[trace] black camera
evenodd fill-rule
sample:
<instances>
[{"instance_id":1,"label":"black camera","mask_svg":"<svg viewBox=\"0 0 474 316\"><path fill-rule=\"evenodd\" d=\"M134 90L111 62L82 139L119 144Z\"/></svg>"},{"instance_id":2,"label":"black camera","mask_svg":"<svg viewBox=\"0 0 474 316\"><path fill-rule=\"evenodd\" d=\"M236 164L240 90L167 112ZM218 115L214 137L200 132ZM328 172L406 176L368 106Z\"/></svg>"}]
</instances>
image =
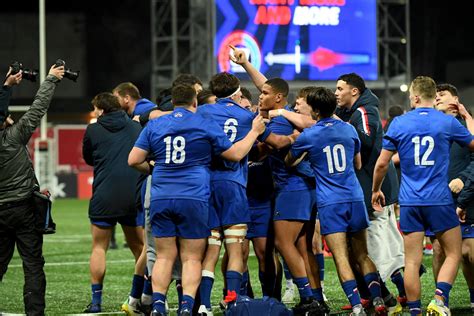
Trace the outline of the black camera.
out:
<instances>
[{"instance_id":1,"label":"black camera","mask_svg":"<svg viewBox=\"0 0 474 316\"><path fill-rule=\"evenodd\" d=\"M67 69L65 68L65 70L64 77L75 82L76 82L79 76L79 71L72 71L71 69ZM63 66L65 67L65 61L60 59L57 59L55 65L57 67Z\"/></svg>"},{"instance_id":2,"label":"black camera","mask_svg":"<svg viewBox=\"0 0 474 316\"><path fill-rule=\"evenodd\" d=\"M38 70L26 69L23 68L23 64L17 61L14 61L10 66L12 70L10 74L14 75L22 71L22 78L33 82L36 82L38 74L39 74Z\"/></svg>"}]
</instances>

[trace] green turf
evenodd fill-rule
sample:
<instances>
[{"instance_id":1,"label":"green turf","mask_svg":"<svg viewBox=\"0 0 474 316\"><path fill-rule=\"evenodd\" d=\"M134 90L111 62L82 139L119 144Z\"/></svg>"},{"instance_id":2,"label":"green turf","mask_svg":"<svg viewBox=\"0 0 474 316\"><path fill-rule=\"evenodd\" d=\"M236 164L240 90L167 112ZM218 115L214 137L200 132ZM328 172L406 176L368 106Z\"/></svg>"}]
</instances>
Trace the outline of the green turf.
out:
<instances>
[{"instance_id":1,"label":"green turf","mask_svg":"<svg viewBox=\"0 0 474 316\"><path fill-rule=\"evenodd\" d=\"M87 212L88 201L65 199L54 202L54 218L57 224L57 234L44 237L44 255L46 262L45 272L47 277L46 308L46 315L54 315L80 313L90 301L89 269L88 264L91 244L90 227ZM130 289L133 272L133 258L130 250L122 248L123 242L123 233L117 232L117 241L120 249L109 251L107 257L108 262L103 294L103 310L107 312L115 312L120 310L120 305L127 297ZM23 313L22 289L23 281L23 274L20 257L15 253L3 281L0 285L0 312L17 313ZM346 304L347 300L339 284L332 260L327 258L325 262L326 266L325 290L332 310L336 311L341 306ZM452 308L469 307L469 296L466 284L460 272L455 286L451 293L450 304ZM422 279L423 296L422 303L427 306L434 290L433 278L431 271L431 257L425 257L424 261L429 271ZM249 260L249 264L254 291L259 297L261 293L258 281L256 257L252 256ZM222 277L216 272L217 277L213 293L213 303L217 305L221 297ZM176 291L171 287L169 298L170 306L176 306ZM390 282L389 287L395 291L394 287Z\"/></svg>"}]
</instances>

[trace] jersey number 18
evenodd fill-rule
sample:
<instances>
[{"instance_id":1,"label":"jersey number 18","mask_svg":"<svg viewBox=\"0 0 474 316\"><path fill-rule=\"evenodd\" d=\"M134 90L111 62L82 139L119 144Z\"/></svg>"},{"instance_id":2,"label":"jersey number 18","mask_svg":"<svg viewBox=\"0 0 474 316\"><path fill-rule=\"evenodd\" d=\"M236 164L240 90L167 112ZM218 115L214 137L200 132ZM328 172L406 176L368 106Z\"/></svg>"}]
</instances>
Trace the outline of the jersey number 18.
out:
<instances>
[{"instance_id":1,"label":"jersey number 18","mask_svg":"<svg viewBox=\"0 0 474 316\"><path fill-rule=\"evenodd\" d=\"M185 143L185 138L181 136L176 136L173 140L171 136L169 136L163 139L166 144L166 152L165 163L169 164L168 163L172 162L176 164L180 164L184 162L186 154L185 149L186 141Z\"/></svg>"}]
</instances>

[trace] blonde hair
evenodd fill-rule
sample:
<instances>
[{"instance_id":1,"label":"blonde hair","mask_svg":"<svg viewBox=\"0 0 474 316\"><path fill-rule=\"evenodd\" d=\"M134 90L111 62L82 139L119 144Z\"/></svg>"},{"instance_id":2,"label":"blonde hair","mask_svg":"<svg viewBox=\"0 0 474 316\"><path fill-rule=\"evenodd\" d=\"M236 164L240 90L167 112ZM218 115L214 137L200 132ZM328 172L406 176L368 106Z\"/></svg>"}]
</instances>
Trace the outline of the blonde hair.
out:
<instances>
[{"instance_id":1,"label":"blonde hair","mask_svg":"<svg viewBox=\"0 0 474 316\"><path fill-rule=\"evenodd\" d=\"M436 97L437 87L435 82L432 78L425 76L417 76L412 82L410 87L412 90L414 94L418 95L423 99L428 100L435 99Z\"/></svg>"},{"instance_id":2,"label":"blonde hair","mask_svg":"<svg viewBox=\"0 0 474 316\"><path fill-rule=\"evenodd\" d=\"M122 97L129 95L132 99L137 100L141 99L141 97L140 93L138 89L133 83L129 82L120 83L120 84L112 90L117 93Z\"/></svg>"}]
</instances>

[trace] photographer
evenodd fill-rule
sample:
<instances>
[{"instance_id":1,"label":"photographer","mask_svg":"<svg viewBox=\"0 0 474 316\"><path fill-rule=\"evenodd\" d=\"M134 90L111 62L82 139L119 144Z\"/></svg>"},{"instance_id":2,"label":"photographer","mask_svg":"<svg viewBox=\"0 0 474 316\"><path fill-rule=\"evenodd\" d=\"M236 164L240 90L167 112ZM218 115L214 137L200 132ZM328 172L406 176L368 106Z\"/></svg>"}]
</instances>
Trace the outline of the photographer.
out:
<instances>
[{"instance_id":1,"label":"photographer","mask_svg":"<svg viewBox=\"0 0 474 316\"><path fill-rule=\"evenodd\" d=\"M35 227L35 208L32 195L39 185L35 176L32 164L26 146L35 129L39 126L42 117L46 113L58 82L64 77L64 67L52 66L46 79L41 85L29 110L15 124L8 114L8 105L11 94L11 87L22 80L22 71L12 75L12 68L8 74L0 94L0 281L3 277L14 252L15 242L17 245L18 251L23 261L23 266L25 275L24 298L25 311L27 315L44 315L46 278L43 270L44 260L42 253L43 236L41 231Z\"/></svg>"}]
</instances>

